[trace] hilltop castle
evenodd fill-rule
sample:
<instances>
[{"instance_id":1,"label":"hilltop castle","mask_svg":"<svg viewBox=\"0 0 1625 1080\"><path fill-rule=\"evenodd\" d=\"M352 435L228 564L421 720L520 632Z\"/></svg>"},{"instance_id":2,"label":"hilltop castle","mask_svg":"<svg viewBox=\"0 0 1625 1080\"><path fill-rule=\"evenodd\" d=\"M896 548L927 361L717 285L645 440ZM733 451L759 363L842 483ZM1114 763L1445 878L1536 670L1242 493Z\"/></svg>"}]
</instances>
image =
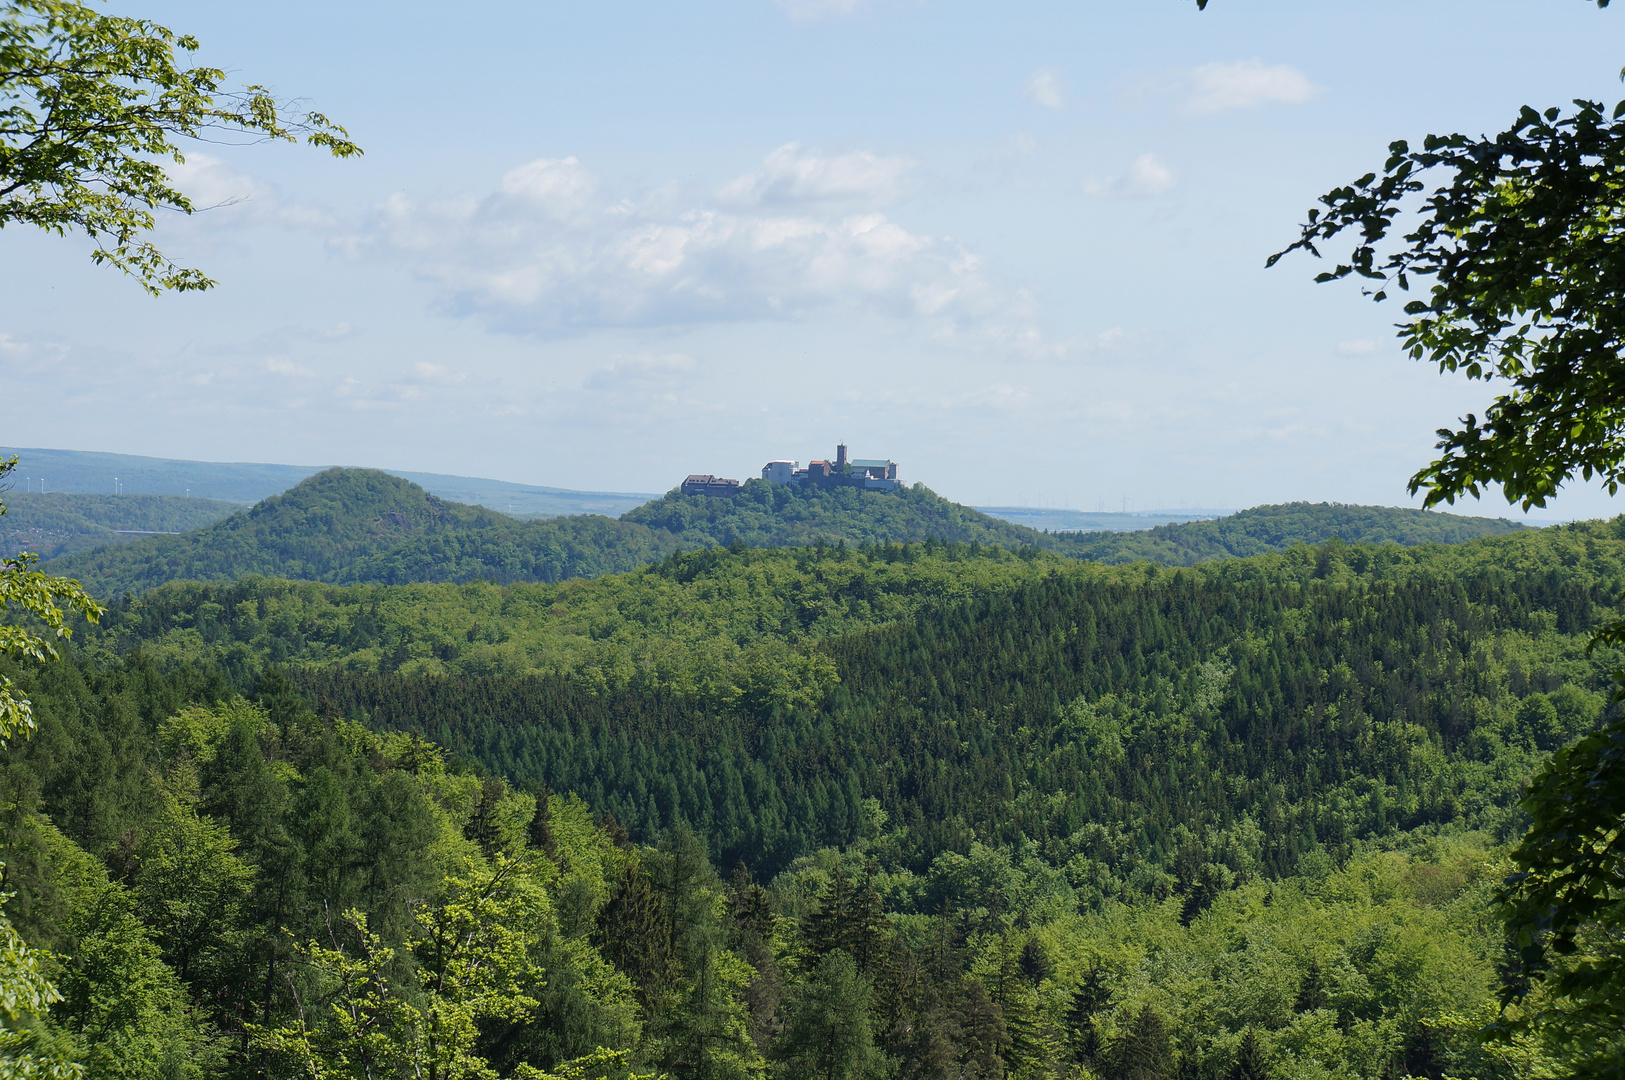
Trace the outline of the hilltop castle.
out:
<instances>
[{"instance_id":1,"label":"hilltop castle","mask_svg":"<svg viewBox=\"0 0 1625 1080\"><path fill-rule=\"evenodd\" d=\"M762 468L761 477L771 483L785 485L827 488L846 487L883 491L897 491L901 486L896 462L883 459L848 459L848 447L844 443L838 445L835 460L813 460L803 469L796 460L772 460ZM740 489L739 481L707 474L690 474L680 487L681 495L729 496Z\"/></svg>"}]
</instances>

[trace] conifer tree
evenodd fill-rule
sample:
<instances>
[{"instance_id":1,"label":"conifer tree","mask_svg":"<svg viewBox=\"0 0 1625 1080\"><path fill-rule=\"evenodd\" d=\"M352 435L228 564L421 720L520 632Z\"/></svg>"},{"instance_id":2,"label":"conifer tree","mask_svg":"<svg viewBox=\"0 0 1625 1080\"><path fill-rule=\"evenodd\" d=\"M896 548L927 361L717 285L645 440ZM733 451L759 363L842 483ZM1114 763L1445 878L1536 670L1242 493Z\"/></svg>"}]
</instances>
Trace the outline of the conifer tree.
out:
<instances>
[{"instance_id":1,"label":"conifer tree","mask_svg":"<svg viewBox=\"0 0 1625 1080\"><path fill-rule=\"evenodd\" d=\"M808 918L804 938L813 955L821 957L836 949L844 950L852 957L865 977L873 978L885 952L884 947L889 928L883 900L874 884L875 868L870 864L861 887L855 887L838 864L828 888L820 898L819 908Z\"/></svg>"},{"instance_id":2,"label":"conifer tree","mask_svg":"<svg viewBox=\"0 0 1625 1080\"><path fill-rule=\"evenodd\" d=\"M750 963L755 973L745 990L744 998L749 1014L749 1027L752 1040L760 1050L765 1050L777 1037L782 1026L779 1010L784 993L784 982L774 947L774 926L775 914L772 894L754 881L742 861L736 867L728 886L732 931L730 944Z\"/></svg>"},{"instance_id":3,"label":"conifer tree","mask_svg":"<svg viewBox=\"0 0 1625 1080\"><path fill-rule=\"evenodd\" d=\"M1256 1028L1250 1024L1245 1031L1234 1063L1226 1080L1269 1080L1269 1074L1264 1053L1257 1037Z\"/></svg>"},{"instance_id":4,"label":"conifer tree","mask_svg":"<svg viewBox=\"0 0 1625 1080\"><path fill-rule=\"evenodd\" d=\"M1113 1048L1110 1074L1114 1080L1171 1080L1175 1065L1172 1045L1161 1015L1148 1003L1131 1020L1127 1030L1121 1035Z\"/></svg>"},{"instance_id":5,"label":"conifer tree","mask_svg":"<svg viewBox=\"0 0 1625 1080\"><path fill-rule=\"evenodd\" d=\"M858 971L855 961L843 950L835 949L820 960L790 1008L783 1035L775 1045L774 1055L789 1076L835 1080L866 1080L887 1075L885 1056L875 1045L870 1015L871 985Z\"/></svg>"},{"instance_id":6,"label":"conifer tree","mask_svg":"<svg viewBox=\"0 0 1625 1080\"><path fill-rule=\"evenodd\" d=\"M1110 1005L1111 992L1106 983L1106 974L1097 966L1091 966L1073 991L1067 1013L1068 1043L1072 1061L1090 1068L1099 1057L1102 1050L1097 1016Z\"/></svg>"},{"instance_id":7,"label":"conifer tree","mask_svg":"<svg viewBox=\"0 0 1625 1080\"><path fill-rule=\"evenodd\" d=\"M1007 941L1000 968L990 995L1003 1024L1008 1043L1001 1055L1005 1063L1006 1071L1012 1075L1025 1075L1041 1066L1053 1056L1041 1021L1040 1003L1035 992L1022 975L1021 959L1026 951L1013 948Z\"/></svg>"},{"instance_id":8,"label":"conifer tree","mask_svg":"<svg viewBox=\"0 0 1625 1080\"><path fill-rule=\"evenodd\" d=\"M552 826L551 802L552 792L546 783L535 786L534 793L537 808L527 830L527 840L531 847L543 852L549 860L558 863L558 850Z\"/></svg>"},{"instance_id":9,"label":"conifer tree","mask_svg":"<svg viewBox=\"0 0 1625 1080\"><path fill-rule=\"evenodd\" d=\"M1307 966L1295 999L1294 1010L1301 1013L1326 1007L1328 999L1327 990L1318 960L1311 958Z\"/></svg>"},{"instance_id":10,"label":"conifer tree","mask_svg":"<svg viewBox=\"0 0 1625 1080\"><path fill-rule=\"evenodd\" d=\"M605 958L632 980L641 1004L648 1010L676 974L676 958L669 946L664 930L667 920L650 878L637 860L629 860L624 867L614 893L600 913L598 938Z\"/></svg>"}]
</instances>

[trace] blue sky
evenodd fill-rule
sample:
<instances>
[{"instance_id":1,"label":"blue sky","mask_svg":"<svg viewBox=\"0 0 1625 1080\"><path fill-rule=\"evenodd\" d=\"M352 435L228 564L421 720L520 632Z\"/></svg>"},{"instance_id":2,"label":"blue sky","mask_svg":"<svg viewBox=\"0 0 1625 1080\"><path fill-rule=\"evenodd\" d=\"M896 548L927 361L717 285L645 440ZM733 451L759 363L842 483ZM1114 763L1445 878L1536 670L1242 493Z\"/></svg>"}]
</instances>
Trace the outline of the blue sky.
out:
<instances>
[{"instance_id":1,"label":"blue sky","mask_svg":"<svg viewBox=\"0 0 1625 1080\"><path fill-rule=\"evenodd\" d=\"M1624 97L1625 13L1578 0L1214 1L1200 14L1189 0L997 4L902 0L737 0L727 3L489 3L467 10L417 3L115 3L110 10L150 17L202 40L199 59L306 101L347 126L367 156L343 163L291 146L199 146L176 177L208 212L163 221L160 242L222 283L211 294L149 298L117 273L90 264L85 243L7 228L0 237L0 373L6 380L5 443L206 459L374 465L597 490L665 490L691 471L749 477L768 459L825 457L839 438L960 502L1074 507L1236 507L1295 499L1405 504L1404 479L1428 457L1433 430L1487 400L1486 390L1406 361L1392 344L1397 305L1371 305L1351 286L1314 286L1312 259L1263 268L1320 193L1380 164L1389 140L1446 130L1499 131L1521 105ZM1615 512L1611 499L1577 489L1552 508L1563 518Z\"/></svg>"}]
</instances>

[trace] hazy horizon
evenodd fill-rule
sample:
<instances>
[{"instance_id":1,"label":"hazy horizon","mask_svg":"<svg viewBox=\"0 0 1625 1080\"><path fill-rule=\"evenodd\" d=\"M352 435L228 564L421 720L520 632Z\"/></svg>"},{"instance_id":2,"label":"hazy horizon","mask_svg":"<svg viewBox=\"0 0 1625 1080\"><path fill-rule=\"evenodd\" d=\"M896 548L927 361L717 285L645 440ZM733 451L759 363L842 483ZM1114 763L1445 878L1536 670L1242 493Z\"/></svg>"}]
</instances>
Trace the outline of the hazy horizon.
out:
<instances>
[{"instance_id":1,"label":"hazy horizon","mask_svg":"<svg viewBox=\"0 0 1625 1080\"><path fill-rule=\"evenodd\" d=\"M1487 391L1402 358L1391 335L1401 304L1372 305L1351 286L1314 286L1314 260L1296 256L1263 270L1320 194L1381 164L1391 139L1502 129L1522 106L1617 98L1622 15L1577 2L1430 5L1213 1L982 8L936 1L809 0L571 8L497 4L459 22L428 6L294 2L274 9L117 0L108 9L149 17L202 40L196 59L299 98L346 125L368 154L354 163L287 146L198 145L175 178L207 211L162 221L159 242L222 283L212 294L147 298L132 281L90 262L82 239L6 229L0 372L16 388L4 416L7 442L201 461L332 461L584 491L663 491L692 471L752 477L766 459L825 457L839 438L962 504L1069 508L1244 506L1300 500L1412 506L1404 481L1430 458L1434 430L1487 401ZM1358 27L1382 23L1450 49L1368 51ZM1613 500L1581 488L1543 512L1563 519L1611 514ZM1519 517L1497 497L1448 511Z\"/></svg>"}]
</instances>

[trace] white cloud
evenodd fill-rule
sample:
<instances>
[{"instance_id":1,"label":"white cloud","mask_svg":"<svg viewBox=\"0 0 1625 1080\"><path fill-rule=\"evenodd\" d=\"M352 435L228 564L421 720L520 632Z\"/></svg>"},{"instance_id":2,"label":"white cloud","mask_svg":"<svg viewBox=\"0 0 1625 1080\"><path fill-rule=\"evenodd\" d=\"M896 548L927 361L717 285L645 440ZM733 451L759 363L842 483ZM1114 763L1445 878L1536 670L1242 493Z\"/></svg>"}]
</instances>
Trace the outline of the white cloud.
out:
<instances>
[{"instance_id":1,"label":"white cloud","mask_svg":"<svg viewBox=\"0 0 1625 1080\"><path fill-rule=\"evenodd\" d=\"M1061 109L1066 103L1066 89L1057 70L1050 68L1041 68L1034 72L1024 84L1024 96L1031 102L1050 109Z\"/></svg>"},{"instance_id":2,"label":"white cloud","mask_svg":"<svg viewBox=\"0 0 1625 1080\"><path fill-rule=\"evenodd\" d=\"M308 367L297 364L284 358L271 358L266 361L265 366L266 370L272 373L292 377L308 378L315 377L316 372Z\"/></svg>"},{"instance_id":3,"label":"white cloud","mask_svg":"<svg viewBox=\"0 0 1625 1080\"><path fill-rule=\"evenodd\" d=\"M844 202L859 202L870 205L895 201L903 192L905 174L916 165L912 159L900 156L884 157L868 152L857 152L831 157L801 153L797 143L785 144L768 155L760 168L721 185L716 194L721 203L743 206Z\"/></svg>"},{"instance_id":4,"label":"white cloud","mask_svg":"<svg viewBox=\"0 0 1625 1080\"><path fill-rule=\"evenodd\" d=\"M587 389L612 391L643 390L662 387L671 388L686 381L698 371L699 365L693 356L682 353L663 353L641 352L636 354L615 356L605 365L593 373L584 384Z\"/></svg>"},{"instance_id":5,"label":"white cloud","mask_svg":"<svg viewBox=\"0 0 1625 1080\"><path fill-rule=\"evenodd\" d=\"M17 373L41 371L58 363L67 356L68 347L60 344L20 341L8 334L0 333L0 362Z\"/></svg>"},{"instance_id":6,"label":"white cloud","mask_svg":"<svg viewBox=\"0 0 1625 1080\"><path fill-rule=\"evenodd\" d=\"M426 362L418 362L413 365L413 381L446 385L453 385L464 382L468 376L466 371L453 371L442 365Z\"/></svg>"},{"instance_id":7,"label":"white cloud","mask_svg":"<svg viewBox=\"0 0 1625 1080\"><path fill-rule=\"evenodd\" d=\"M800 22L812 22L826 19L850 17L861 13L873 4L873 0L775 0L776 4L793 20Z\"/></svg>"},{"instance_id":8,"label":"white cloud","mask_svg":"<svg viewBox=\"0 0 1625 1080\"><path fill-rule=\"evenodd\" d=\"M1131 199L1151 198L1166 193L1176 184L1176 177L1172 170L1156 158L1152 153L1139 155L1122 174L1105 183L1092 183L1086 186L1087 193L1114 198Z\"/></svg>"},{"instance_id":9,"label":"white cloud","mask_svg":"<svg viewBox=\"0 0 1625 1080\"><path fill-rule=\"evenodd\" d=\"M1340 342L1338 346L1338 352L1343 355L1362 355L1369 354L1375 351L1377 344L1374 340L1363 339Z\"/></svg>"},{"instance_id":10,"label":"white cloud","mask_svg":"<svg viewBox=\"0 0 1625 1080\"><path fill-rule=\"evenodd\" d=\"M1250 108L1269 103L1297 104L1309 101L1323 92L1324 88L1313 84L1303 72L1287 64L1266 66L1260 58L1246 61L1209 63L1191 70L1185 78L1185 108L1190 114L1203 115L1229 110Z\"/></svg>"},{"instance_id":11,"label":"white cloud","mask_svg":"<svg viewBox=\"0 0 1625 1080\"><path fill-rule=\"evenodd\" d=\"M771 153L759 169L725 185L710 198L683 199L670 190L639 198L619 196L572 159L538 161L513 170L485 197L424 204L398 194L379 207L365 231L340 243L352 253L404 262L439 289L444 308L459 314L482 314L501 330L557 335L610 327L647 327L730 321L789 320L856 313L925 321L938 336L1024 354L1047 346L1031 324L1031 300L996 281L977 257L949 240L913 232L874 207L895 196L911 161L865 153L826 157L800 153L792 144Z\"/></svg>"},{"instance_id":12,"label":"white cloud","mask_svg":"<svg viewBox=\"0 0 1625 1080\"><path fill-rule=\"evenodd\" d=\"M193 220L211 224L271 223L323 230L334 230L338 224L330 214L314 206L284 203L273 188L220 159L201 153L191 153L184 163L167 163L166 170L170 179L191 201L195 209Z\"/></svg>"}]
</instances>

